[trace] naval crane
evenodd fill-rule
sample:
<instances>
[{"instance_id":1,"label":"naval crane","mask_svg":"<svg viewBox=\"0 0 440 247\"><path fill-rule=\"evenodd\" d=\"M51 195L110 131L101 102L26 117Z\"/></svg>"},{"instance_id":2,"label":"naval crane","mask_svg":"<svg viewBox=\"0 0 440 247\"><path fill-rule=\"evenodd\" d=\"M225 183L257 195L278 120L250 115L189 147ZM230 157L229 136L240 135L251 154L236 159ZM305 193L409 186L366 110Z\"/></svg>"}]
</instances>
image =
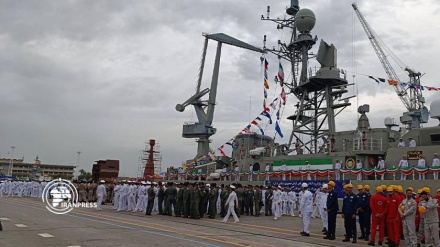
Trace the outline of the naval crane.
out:
<instances>
[{"instance_id":1,"label":"naval crane","mask_svg":"<svg viewBox=\"0 0 440 247\"><path fill-rule=\"evenodd\" d=\"M352 6L366 34L372 45L374 50L380 61L389 79L393 81L397 84L394 89L408 111L403 114L400 119L401 123L406 125L410 128L420 128L420 123L427 123L429 118L429 110L424 106L425 100L420 89L415 86L420 86L420 77L422 76L420 72L416 72L403 63L381 40L368 23L359 9L356 3L353 3ZM406 89L400 82L398 75L389 61L387 56L389 56L408 74L411 84L414 85Z\"/></svg>"},{"instance_id":2,"label":"naval crane","mask_svg":"<svg viewBox=\"0 0 440 247\"><path fill-rule=\"evenodd\" d=\"M187 138L197 138L196 142L198 143L197 156L195 158L207 155L210 150L209 145L210 142L209 137L216 133L216 129L212 126L216 101L217 89L219 73L222 43L253 51L261 53L265 53L265 51L259 48L246 43L223 33L209 34L203 33L205 39L202 56L200 64L196 90L195 94L183 103L176 105L175 109L180 112L183 112L187 106L192 105L195 110L198 122L194 123L185 123L183 126L182 137ZM206 88L201 91L201 86L208 43L209 40L217 41L217 46L213 72L210 88ZM202 100L202 97L209 93L209 97L208 100Z\"/></svg>"}]
</instances>

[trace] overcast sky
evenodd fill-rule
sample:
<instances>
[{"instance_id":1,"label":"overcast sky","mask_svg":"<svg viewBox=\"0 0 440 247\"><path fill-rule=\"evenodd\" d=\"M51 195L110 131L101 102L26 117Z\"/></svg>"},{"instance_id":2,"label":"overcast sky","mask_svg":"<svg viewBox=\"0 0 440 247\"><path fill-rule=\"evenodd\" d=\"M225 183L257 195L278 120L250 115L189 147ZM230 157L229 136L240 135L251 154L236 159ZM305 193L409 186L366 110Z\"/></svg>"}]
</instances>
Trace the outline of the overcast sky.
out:
<instances>
[{"instance_id":1,"label":"overcast sky","mask_svg":"<svg viewBox=\"0 0 440 247\"><path fill-rule=\"evenodd\" d=\"M289 0L179 0L171 1L153 0L103 1L48 1L0 1L0 156L9 158L10 146L16 146L13 156L31 163L37 154L44 164L76 164L77 150L82 152L80 166L90 171L94 161L101 159L118 159L122 162L120 176L136 176L139 153L147 139L156 139L160 144L163 156L162 167L181 165L182 161L195 156L197 146L193 139L181 138L182 124L187 121L196 121L194 111L189 106L183 114L174 110L175 104L183 102L194 93L203 42L202 32L213 33L222 32L254 45L261 47L263 34L268 35L268 47L275 45L278 39L285 40L291 36L288 30L278 31L274 23L259 20L261 14L265 14L267 5L271 5L271 17L284 17ZM440 27L440 2L435 0L370 0L357 2L368 22L400 59L409 66L424 73L422 84L439 87ZM216 148L230 139L262 111L262 80L260 54L223 45L214 127L218 133L212 137L212 147ZM314 10L317 20L312 34L338 47L338 67L354 72L355 62L358 73L387 78L354 12L349 0L300 0L301 7ZM364 76L358 75L353 79L357 82L359 104L371 104L370 120L372 127L383 127L383 118L389 116L397 119L405 109L390 85L379 85ZM355 129L357 99L351 99L352 105L337 119L337 130ZM276 141L283 143L288 142L291 123L284 118L293 113L295 101L291 96L286 107L281 124L285 137ZM216 43L210 42L202 88L208 87L210 82ZM270 79L276 75L278 59L272 55L268 55ZM269 101L280 92L271 80ZM440 92L425 92L428 103L440 96ZM395 65L400 77L406 79L402 70ZM268 126L266 131L273 136L273 127ZM283 61L287 78L289 67ZM436 119L429 124L439 124ZM354 94L354 87L347 95ZM353 58L353 43L356 56ZM317 44L312 51L317 52Z\"/></svg>"}]
</instances>

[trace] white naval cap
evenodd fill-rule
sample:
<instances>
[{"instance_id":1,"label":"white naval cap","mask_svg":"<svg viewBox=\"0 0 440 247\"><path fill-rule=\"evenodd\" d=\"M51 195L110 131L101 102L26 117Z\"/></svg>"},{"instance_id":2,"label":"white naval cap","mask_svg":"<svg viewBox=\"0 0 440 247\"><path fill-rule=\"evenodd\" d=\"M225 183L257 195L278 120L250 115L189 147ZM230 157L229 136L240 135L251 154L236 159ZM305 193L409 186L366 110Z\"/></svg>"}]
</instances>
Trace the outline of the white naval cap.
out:
<instances>
[{"instance_id":1,"label":"white naval cap","mask_svg":"<svg viewBox=\"0 0 440 247\"><path fill-rule=\"evenodd\" d=\"M235 189L236 187L232 185L230 185L231 190L232 189Z\"/></svg>"},{"instance_id":2,"label":"white naval cap","mask_svg":"<svg viewBox=\"0 0 440 247\"><path fill-rule=\"evenodd\" d=\"M308 184L306 183L302 183L302 187L305 188L309 187L308 186Z\"/></svg>"},{"instance_id":3,"label":"white naval cap","mask_svg":"<svg viewBox=\"0 0 440 247\"><path fill-rule=\"evenodd\" d=\"M146 182L147 185L151 185L151 182L149 181Z\"/></svg>"},{"instance_id":4,"label":"white naval cap","mask_svg":"<svg viewBox=\"0 0 440 247\"><path fill-rule=\"evenodd\" d=\"M105 183L105 181L104 180L100 180L100 183Z\"/></svg>"},{"instance_id":5,"label":"white naval cap","mask_svg":"<svg viewBox=\"0 0 440 247\"><path fill-rule=\"evenodd\" d=\"M145 185L147 184L143 181L141 181L142 186L143 185Z\"/></svg>"},{"instance_id":6,"label":"white naval cap","mask_svg":"<svg viewBox=\"0 0 440 247\"><path fill-rule=\"evenodd\" d=\"M328 184L323 184L322 187L324 188L328 188Z\"/></svg>"}]
</instances>

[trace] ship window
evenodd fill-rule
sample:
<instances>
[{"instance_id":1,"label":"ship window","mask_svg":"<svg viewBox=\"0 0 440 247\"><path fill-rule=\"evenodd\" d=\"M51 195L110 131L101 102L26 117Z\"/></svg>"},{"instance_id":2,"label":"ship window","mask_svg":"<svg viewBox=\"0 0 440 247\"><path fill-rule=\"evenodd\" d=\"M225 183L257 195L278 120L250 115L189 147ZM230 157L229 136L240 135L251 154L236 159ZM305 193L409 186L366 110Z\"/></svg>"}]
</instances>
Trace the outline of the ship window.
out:
<instances>
[{"instance_id":1,"label":"ship window","mask_svg":"<svg viewBox=\"0 0 440 247\"><path fill-rule=\"evenodd\" d=\"M433 134L429 137L431 137L431 142L433 142L440 143L440 134Z\"/></svg>"}]
</instances>

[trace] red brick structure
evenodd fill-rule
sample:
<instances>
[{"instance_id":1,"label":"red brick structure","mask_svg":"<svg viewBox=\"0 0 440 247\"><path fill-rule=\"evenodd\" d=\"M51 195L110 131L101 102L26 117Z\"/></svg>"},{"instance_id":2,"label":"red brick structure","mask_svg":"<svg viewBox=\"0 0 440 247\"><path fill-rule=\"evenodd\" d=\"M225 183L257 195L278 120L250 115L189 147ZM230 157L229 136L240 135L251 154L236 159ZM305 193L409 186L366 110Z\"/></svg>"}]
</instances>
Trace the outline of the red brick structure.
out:
<instances>
[{"instance_id":1,"label":"red brick structure","mask_svg":"<svg viewBox=\"0 0 440 247\"><path fill-rule=\"evenodd\" d=\"M92 172L92 177L94 182L99 182L100 180L104 180L108 182L116 180L119 174L119 160L101 160L97 161L94 161L97 163L93 165Z\"/></svg>"}]
</instances>

